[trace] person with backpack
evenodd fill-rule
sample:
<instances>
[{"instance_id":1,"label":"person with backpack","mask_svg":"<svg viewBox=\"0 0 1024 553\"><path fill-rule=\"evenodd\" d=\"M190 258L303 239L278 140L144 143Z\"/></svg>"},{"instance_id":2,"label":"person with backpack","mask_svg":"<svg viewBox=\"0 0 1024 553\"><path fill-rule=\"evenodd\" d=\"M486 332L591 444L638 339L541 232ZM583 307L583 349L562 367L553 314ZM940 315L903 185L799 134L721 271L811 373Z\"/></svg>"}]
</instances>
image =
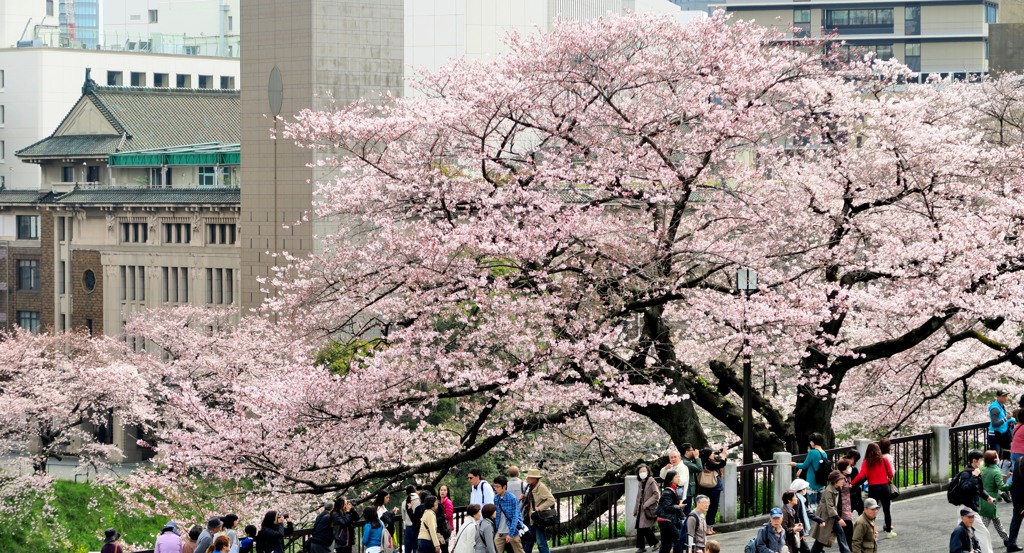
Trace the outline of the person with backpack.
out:
<instances>
[{"instance_id":1,"label":"person with backpack","mask_svg":"<svg viewBox=\"0 0 1024 553\"><path fill-rule=\"evenodd\" d=\"M781 508L775 507L770 510L769 517L769 522L764 524L758 532L756 537L751 539L744 548L744 553L781 553L785 545L785 531L782 524L784 514Z\"/></svg>"},{"instance_id":2,"label":"person with backpack","mask_svg":"<svg viewBox=\"0 0 1024 553\"><path fill-rule=\"evenodd\" d=\"M334 547L336 553L352 553L352 548L355 542L355 527L358 522L359 516L352 503L342 496L336 499L331 519L332 525L332 531L334 535Z\"/></svg>"},{"instance_id":3,"label":"person with backpack","mask_svg":"<svg viewBox=\"0 0 1024 553\"><path fill-rule=\"evenodd\" d=\"M964 470L956 474L947 486L947 500L952 504L962 508L967 508L976 513L979 508L980 501L984 500L990 503L994 503L995 499L985 491L981 478L980 466L984 456L982 452L973 450L968 453L968 463ZM974 534L978 540L982 553L993 553L990 535L985 525L981 524L973 527Z\"/></svg>"},{"instance_id":4,"label":"person with backpack","mask_svg":"<svg viewBox=\"0 0 1024 553\"><path fill-rule=\"evenodd\" d=\"M661 539L659 553L670 553L678 538L680 522L684 515L683 506L685 502L677 497L676 490L681 482L681 474L673 470L666 471L664 480L666 483L662 489L657 511L657 521L660 529Z\"/></svg>"},{"instance_id":5,"label":"person with backpack","mask_svg":"<svg viewBox=\"0 0 1024 553\"><path fill-rule=\"evenodd\" d=\"M710 498L704 495L697 495L694 499L694 509L687 515L685 523L687 542L681 551L685 551L693 553L703 553L706 548L708 529L706 518L706 514L710 505Z\"/></svg>"},{"instance_id":6,"label":"person with backpack","mask_svg":"<svg viewBox=\"0 0 1024 553\"><path fill-rule=\"evenodd\" d=\"M890 483L895 474L894 469L889 460L885 458L878 443L872 443L867 446L862 469L852 481L852 486L856 487L866 480L868 484L868 497L876 500L882 509L884 520L883 530L886 534L885 538L889 539L897 536L893 529L891 510L891 494Z\"/></svg>"},{"instance_id":7,"label":"person with backpack","mask_svg":"<svg viewBox=\"0 0 1024 553\"><path fill-rule=\"evenodd\" d=\"M547 539L547 529L549 524L555 524L544 517L553 517L557 521L556 501L553 495L546 485L541 481L542 473L537 469L532 469L527 472L526 478L527 486L527 492L524 499L527 524L531 541L524 545L525 553L532 553L532 549L535 544L539 553L549 553L550 551Z\"/></svg>"},{"instance_id":8,"label":"person with backpack","mask_svg":"<svg viewBox=\"0 0 1024 553\"><path fill-rule=\"evenodd\" d=\"M811 534L815 541L811 549L811 553L821 553L825 547L832 547L837 541L841 553L850 553L849 545L846 539L844 528L846 523L840 516L842 507L840 489L845 483L845 477L838 471L833 471L828 478L829 485L823 491L817 509L817 516L824 521L813 528Z\"/></svg>"},{"instance_id":9,"label":"person with backpack","mask_svg":"<svg viewBox=\"0 0 1024 553\"><path fill-rule=\"evenodd\" d=\"M471 486L469 503L474 504L485 505L494 503L494 492L490 483L483 479L481 470L476 467L472 467L468 472L467 478Z\"/></svg>"},{"instance_id":10,"label":"person with backpack","mask_svg":"<svg viewBox=\"0 0 1024 553\"><path fill-rule=\"evenodd\" d=\"M474 553L476 545L478 530L478 525L481 518L481 506L476 504L472 504L466 507L466 520L462 525L455 537L451 545L451 553Z\"/></svg>"},{"instance_id":11,"label":"person with backpack","mask_svg":"<svg viewBox=\"0 0 1024 553\"><path fill-rule=\"evenodd\" d=\"M414 553L416 550L416 542L419 531L419 520L417 510L421 503L421 499L416 490L415 486L410 484L405 489L407 495L403 507L402 516L404 531L404 536L403 549L404 553Z\"/></svg>"},{"instance_id":12,"label":"person with backpack","mask_svg":"<svg viewBox=\"0 0 1024 553\"><path fill-rule=\"evenodd\" d=\"M805 478L810 486L807 495L807 501L812 509L818 504L822 491L827 483L827 478L832 469L828 456L822 447L824 443L824 438L822 434L817 432L809 435L808 440L808 452L803 461L799 463L791 462L790 465L797 468L796 476Z\"/></svg>"}]
</instances>

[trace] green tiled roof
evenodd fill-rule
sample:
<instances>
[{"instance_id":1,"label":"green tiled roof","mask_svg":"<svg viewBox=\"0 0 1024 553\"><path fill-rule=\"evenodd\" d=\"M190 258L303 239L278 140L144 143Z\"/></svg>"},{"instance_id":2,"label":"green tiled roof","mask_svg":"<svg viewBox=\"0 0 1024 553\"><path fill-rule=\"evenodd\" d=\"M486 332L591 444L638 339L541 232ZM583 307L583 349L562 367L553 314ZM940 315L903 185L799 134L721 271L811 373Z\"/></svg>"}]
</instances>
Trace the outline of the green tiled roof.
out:
<instances>
[{"instance_id":1,"label":"green tiled roof","mask_svg":"<svg viewBox=\"0 0 1024 553\"><path fill-rule=\"evenodd\" d=\"M123 145L120 136L102 135L78 135L52 136L17 152L18 158L49 158L104 155L120 151L134 151L215 142L232 144L240 142L240 98L239 91L159 88L105 87L88 87L83 97L91 101L117 131L126 134Z\"/></svg>"},{"instance_id":2,"label":"green tiled roof","mask_svg":"<svg viewBox=\"0 0 1024 553\"><path fill-rule=\"evenodd\" d=\"M45 157L101 157L117 150L122 138L116 135L72 135L70 136L51 136L25 148L17 152L17 156L30 158Z\"/></svg>"},{"instance_id":3,"label":"green tiled roof","mask_svg":"<svg viewBox=\"0 0 1024 553\"><path fill-rule=\"evenodd\" d=\"M30 205L38 203L47 199L48 193L42 192L36 189L12 189L0 188L0 205Z\"/></svg>"},{"instance_id":4,"label":"green tiled roof","mask_svg":"<svg viewBox=\"0 0 1024 553\"><path fill-rule=\"evenodd\" d=\"M109 205L113 204L148 205L216 204L221 205L240 205L240 190L236 188L182 188L178 189L144 188L97 188L95 189L77 189L55 198L54 203L61 204L90 205Z\"/></svg>"}]
</instances>

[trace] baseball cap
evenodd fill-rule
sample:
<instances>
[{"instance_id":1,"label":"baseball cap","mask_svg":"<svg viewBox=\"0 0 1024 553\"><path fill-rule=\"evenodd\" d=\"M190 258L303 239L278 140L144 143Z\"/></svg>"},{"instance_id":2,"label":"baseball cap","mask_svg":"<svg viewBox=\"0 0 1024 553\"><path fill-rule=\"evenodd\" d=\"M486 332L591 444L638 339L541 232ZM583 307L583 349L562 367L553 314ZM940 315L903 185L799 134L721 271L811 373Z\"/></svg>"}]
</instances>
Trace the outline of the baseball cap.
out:
<instances>
[{"instance_id":1,"label":"baseball cap","mask_svg":"<svg viewBox=\"0 0 1024 553\"><path fill-rule=\"evenodd\" d=\"M964 508L960 510L960 516L963 517L969 517L973 518L976 517L977 513L971 509L969 508Z\"/></svg>"},{"instance_id":2,"label":"baseball cap","mask_svg":"<svg viewBox=\"0 0 1024 553\"><path fill-rule=\"evenodd\" d=\"M782 509L778 507L775 507L770 510L769 516L770 514L770 518L781 518L783 517L783 513Z\"/></svg>"}]
</instances>

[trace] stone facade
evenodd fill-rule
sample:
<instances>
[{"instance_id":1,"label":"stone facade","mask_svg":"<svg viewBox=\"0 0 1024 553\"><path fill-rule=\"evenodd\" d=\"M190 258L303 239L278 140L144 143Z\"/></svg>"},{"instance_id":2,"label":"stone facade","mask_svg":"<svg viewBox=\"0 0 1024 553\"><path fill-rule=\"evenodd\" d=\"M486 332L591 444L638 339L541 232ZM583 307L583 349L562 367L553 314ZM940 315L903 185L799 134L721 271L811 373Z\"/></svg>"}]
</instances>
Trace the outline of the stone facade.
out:
<instances>
[{"instance_id":1,"label":"stone facade","mask_svg":"<svg viewBox=\"0 0 1024 553\"><path fill-rule=\"evenodd\" d=\"M71 278L69 284L72 288L71 329L77 329L86 328L90 333L100 335L104 334L104 270L101 260L101 252L97 250L87 250L83 249L71 251ZM86 271L93 277L87 281L91 285L91 289L87 286Z\"/></svg>"}]
</instances>

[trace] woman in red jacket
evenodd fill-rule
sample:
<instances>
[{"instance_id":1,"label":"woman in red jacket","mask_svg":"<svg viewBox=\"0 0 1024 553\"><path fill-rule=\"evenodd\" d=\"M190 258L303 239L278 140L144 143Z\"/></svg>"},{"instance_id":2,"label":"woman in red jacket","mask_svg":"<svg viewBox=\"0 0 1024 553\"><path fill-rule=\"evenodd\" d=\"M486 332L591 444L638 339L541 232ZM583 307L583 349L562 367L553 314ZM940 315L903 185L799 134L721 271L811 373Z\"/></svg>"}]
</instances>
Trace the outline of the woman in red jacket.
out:
<instances>
[{"instance_id":1,"label":"woman in red jacket","mask_svg":"<svg viewBox=\"0 0 1024 553\"><path fill-rule=\"evenodd\" d=\"M893 530L891 514L890 482L894 476L894 470L888 458L883 456L878 443L870 443L867 448L862 468L851 484L855 487L866 478L868 483L868 496L878 501L882 508L884 516L884 530L887 534L886 539L898 536Z\"/></svg>"}]
</instances>

